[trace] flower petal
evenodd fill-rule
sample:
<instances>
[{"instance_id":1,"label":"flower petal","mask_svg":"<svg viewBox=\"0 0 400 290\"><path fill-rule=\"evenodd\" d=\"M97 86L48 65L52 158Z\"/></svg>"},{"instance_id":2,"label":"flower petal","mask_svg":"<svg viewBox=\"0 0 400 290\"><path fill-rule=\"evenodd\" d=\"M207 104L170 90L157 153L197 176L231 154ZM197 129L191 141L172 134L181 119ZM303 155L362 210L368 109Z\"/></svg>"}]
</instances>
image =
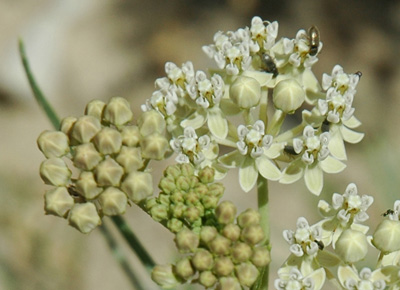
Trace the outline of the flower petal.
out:
<instances>
[{"instance_id":1,"label":"flower petal","mask_svg":"<svg viewBox=\"0 0 400 290\"><path fill-rule=\"evenodd\" d=\"M353 131L344 126L341 126L340 129L341 133L343 138L346 142L354 144L360 142L363 138L365 134L363 133Z\"/></svg>"},{"instance_id":2,"label":"flower petal","mask_svg":"<svg viewBox=\"0 0 400 290\"><path fill-rule=\"evenodd\" d=\"M272 145L271 143L271 147L266 150L264 150L265 155L270 159L274 159L278 157L282 152L283 149L285 145L283 142L275 143L275 141Z\"/></svg>"},{"instance_id":3,"label":"flower petal","mask_svg":"<svg viewBox=\"0 0 400 290\"><path fill-rule=\"evenodd\" d=\"M245 70L242 75L245 76L247 76L255 79L259 82L261 86L265 86L273 77L273 74L271 73L267 73L259 71L253 71Z\"/></svg>"},{"instance_id":4,"label":"flower petal","mask_svg":"<svg viewBox=\"0 0 400 290\"><path fill-rule=\"evenodd\" d=\"M278 181L283 184L288 184L293 183L300 179L303 175L304 167L303 169L303 164L304 163L299 160L292 162L287 168L286 167L282 173L282 178Z\"/></svg>"},{"instance_id":5,"label":"flower petal","mask_svg":"<svg viewBox=\"0 0 400 290\"><path fill-rule=\"evenodd\" d=\"M264 155L262 155L254 161L256 161L256 166L260 174L265 178L269 180L273 180L274 181L279 180L282 175L281 171L277 168L275 164Z\"/></svg>"},{"instance_id":6,"label":"flower petal","mask_svg":"<svg viewBox=\"0 0 400 290\"><path fill-rule=\"evenodd\" d=\"M221 110L217 107L214 107L208 110L208 126L210 130L211 133L215 136L220 139L225 139L228 133L228 124L227 120L223 115Z\"/></svg>"},{"instance_id":7,"label":"flower petal","mask_svg":"<svg viewBox=\"0 0 400 290\"><path fill-rule=\"evenodd\" d=\"M229 168L233 168L240 167L243 163L245 159L245 156L244 156L237 151L239 150L235 150L222 156L218 159L219 162L225 166Z\"/></svg>"},{"instance_id":8,"label":"flower petal","mask_svg":"<svg viewBox=\"0 0 400 290\"><path fill-rule=\"evenodd\" d=\"M331 126L330 136L331 136L328 146L329 150L333 156L340 160L345 160L347 159L346 152L343 140L343 138L338 127L339 126Z\"/></svg>"},{"instance_id":9,"label":"flower petal","mask_svg":"<svg viewBox=\"0 0 400 290\"><path fill-rule=\"evenodd\" d=\"M320 166L324 172L332 174L341 172L343 170L346 168L346 164L336 159L331 156L328 156L327 158L320 162Z\"/></svg>"},{"instance_id":10,"label":"flower petal","mask_svg":"<svg viewBox=\"0 0 400 290\"><path fill-rule=\"evenodd\" d=\"M324 284L325 283L326 275L324 268L320 268L313 272L309 275L304 278L306 280L307 278L311 278L314 283L314 287L311 289L316 290L320 290Z\"/></svg>"},{"instance_id":11,"label":"flower petal","mask_svg":"<svg viewBox=\"0 0 400 290\"><path fill-rule=\"evenodd\" d=\"M316 165L306 167L304 175L305 183L307 187L313 194L318 195L321 193L323 185L323 171L317 163Z\"/></svg>"},{"instance_id":12,"label":"flower petal","mask_svg":"<svg viewBox=\"0 0 400 290\"><path fill-rule=\"evenodd\" d=\"M206 116L206 111L204 110L198 110L192 114L182 121L180 124L183 128L189 127L189 126L195 129L197 129L204 125L207 119Z\"/></svg>"},{"instance_id":13,"label":"flower petal","mask_svg":"<svg viewBox=\"0 0 400 290\"><path fill-rule=\"evenodd\" d=\"M255 166L254 159L250 157L247 157L240 168L239 169L239 181L240 185L243 190L243 191L248 192L255 186L258 176L258 172Z\"/></svg>"},{"instance_id":14,"label":"flower petal","mask_svg":"<svg viewBox=\"0 0 400 290\"><path fill-rule=\"evenodd\" d=\"M241 111L240 107L235 104L231 99L222 99L220 102L220 107L224 114L229 116L230 115L236 115L240 113Z\"/></svg>"},{"instance_id":15,"label":"flower petal","mask_svg":"<svg viewBox=\"0 0 400 290\"><path fill-rule=\"evenodd\" d=\"M352 116L349 120L343 121L343 124L347 127L351 128L355 128L361 125L361 123L356 117Z\"/></svg>"},{"instance_id":16,"label":"flower petal","mask_svg":"<svg viewBox=\"0 0 400 290\"><path fill-rule=\"evenodd\" d=\"M344 283L345 281L351 279L355 281L359 281L360 279L358 276L358 274L354 272L354 270L349 266L341 266L341 264L338 268L338 276L339 280L343 287L344 287L345 284Z\"/></svg>"}]
</instances>

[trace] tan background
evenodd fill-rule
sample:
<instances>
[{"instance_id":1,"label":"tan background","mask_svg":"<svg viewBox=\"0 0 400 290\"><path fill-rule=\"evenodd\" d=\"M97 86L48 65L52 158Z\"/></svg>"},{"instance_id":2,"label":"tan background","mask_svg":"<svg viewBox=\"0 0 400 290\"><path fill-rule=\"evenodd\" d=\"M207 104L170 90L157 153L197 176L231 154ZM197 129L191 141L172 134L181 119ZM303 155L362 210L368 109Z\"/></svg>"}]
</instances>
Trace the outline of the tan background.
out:
<instances>
[{"instance_id":1,"label":"tan background","mask_svg":"<svg viewBox=\"0 0 400 290\"><path fill-rule=\"evenodd\" d=\"M376 201L370 212L372 219L370 224L375 227L381 213L393 206L394 199L399 198L400 139L399 130L400 74L399 63L400 1L337 1L333 0L281 1L232 0L220 1L177 1L149 0L143 1L63 0L1 0L0 5L0 264L0 289L60 289L83 289L87 290L130 289L130 285L111 256L99 230L85 236L67 226L65 220L43 215L43 195L45 188L38 175L38 167L43 158L36 145L37 134L52 127L33 99L17 55L17 37L23 37L32 66L41 87L61 116L82 114L84 105L93 98L105 100L116 95L127 97L138 114L140 105L152 94L154 79L164 75L163 69L165 61L173 61L179 64L191 59L197 69L205 69L214 65L201 51L202 45L211 43L214 33L219 30L232 30L249 25L252 16L257 15L269 20L278 20L280 24L279 36L294 37L298 29L314 24L319 27L324 47L314 71L319 79L323 72L330 73L335 64L341 64L347 72L362 71L363 75L355 101L356 115L363 123L361 130L367 134L361 144L348 146L348 168L341 174L328 176L322 197L328 198L332 192L342 193L349 182L356 182L361 193L373 195ZM294 229L297 217L304 216L312 223L318 221L316 210L317 199L306 191L303 181L289 186L272 183L271 196L273 224L273 280L276 270L289 250L281 235L282 229ZM171 235L152 221L137 208L132 207L125 217L160 264L172 261L175 253ZM242 210L255 205L255 193L239 193L235 172L226 183L227 192ZM157 289L142 272L147 289ZM128 259L137 267L137 259L128 251ZM154 165L156 171L162 170L162 166Z\"/></svg>"}]
</instances>

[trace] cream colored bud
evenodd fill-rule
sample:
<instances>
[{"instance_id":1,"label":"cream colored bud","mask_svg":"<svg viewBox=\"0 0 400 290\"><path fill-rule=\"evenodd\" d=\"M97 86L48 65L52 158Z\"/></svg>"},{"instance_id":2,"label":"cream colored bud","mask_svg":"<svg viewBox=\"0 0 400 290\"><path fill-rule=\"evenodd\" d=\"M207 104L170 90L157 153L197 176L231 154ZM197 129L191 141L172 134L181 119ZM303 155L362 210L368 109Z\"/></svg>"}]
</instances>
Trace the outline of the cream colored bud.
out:
<instances>
[{"instance_id":1,"label":"cream colored bud","mask_svg":"<svg viewBox=\"0 0 400 290\"><path fill-rule=\"evenodd\" d=\"M238 243L235 243L231 250L231 255L235 263L245 262L245 261L249 260L252 254L252 250L250 246L248 244L240 242L236 242Z\"/></svg>"},{"instance_id":2,"label":"cream colored bud","mask_svg":"<svg viewBox=\"0 0 400 290\"><path fill-rule=\"evenodd\" d=\"M75 123L72 129L71 135L74 139L80 143L87 143L101 130L101 126L100 121L96 118L92 116L81 116Z\"/></svg>"},{"instance_id":3,"label":"cream colored bud","mask_svg":"<svg viewBox=\"0 0 400 290\"><path fill-rule=\"evenodd\" d=\"M239 76L233 83L230 87L229 95L233 102L241 108L245 109L249 109L258 105L261 95L261 88L260 84L256 79L249 77L243 76Z\"/></svg>"},{"instance_id":4,"label":"cream colored bud","mask_svg":"<svg viewBox=\"0 0 400 290\"><path fill-rule=\"evenodd\" d=\"M302 105L305 99L305 92L300 84L294 79L287 79L279 82L275 87L273 91L273 101L274 105L277 109L281 110L286 113L292 113Z\"/></svg>"},{"instance_id":5,"label":"cream colored bud","mask_svg":"<svg viewBox=\"0 0 400 290\"><path fill-rule=\"evenodd\" d=\"M135 171L143 167L144 163L141 154L141 149L137 147L130 147L122 146L122 147L116 159L117 162L124 167L126 173L131 173L129 172Z\"/></svg>"},{"instance_id":6,"label":"cream colored bud","mask_svg":"<svg viewBox=\"0 0 400 290\"><path fill-rule=\"evenodd\" d=\"M204 271L200 273L199 278L199 283L205 287L208 288L212 287L216 282L217 280L216 276L210 271Z\"/></svg>"},{"instance_id":7,"label":"cream colored bud","mask_svg":"<svg viewBox=\"0 0 400 290\"><path fill-rule=\"evenodd\" d=\"M157 204L157 205L152 207L150 211L150 214L155 221L159 222L168 219L168 209L166 205L161 204Z\"/></svg>"},{"instance_id":8,"label":"cream colored bud","mask_svg":"<svg viewBox=\"0 0 400 290\"><path fill-rule=\"evenodd\" d=\"M124 126L121 131L122 141L123 145L125 145L131 147L135 147L139 144L141 136L140 135L139 128L136 126L132 126Z\"/></svg>"},{"instance_id":9,"label":"cream colored bud","mask_svg":"<svg viewBox=\"0 0 400 290\"><path fill-rule=\"evenodd\" d=\"M91 100L86 106L85 111L85 115L93 116L94 117L100 120L102 119L102 117L103 111L106 105L105 102L104 102L100 100Z\"/></svg>"},{"instance_id":10,"label":"cream colored bud","mask_svg":"<svg viewBox=\"0 0 400 290\"><path fill-rule=\"evenodd\" d=\"M251 225L244 228L243 229L241 235L241 240L251 245L254 245L260 242L264 239L264 233L262 227L259 225Z\"/></svg>"},{"instance_id":11,"label":"cream colored bud","mask_svg":"<svg viewBox=\"0 0 400 290\"><path fill-rule=\"evenodd\" d=\"M239 282L236 278L232 277L224 277L220 279L219 280L219 284L216 289L217 290L242 290L242 288Z\"/></svg>"},{"instance_id":12,"label":"cream colored bud","mask_svg":"<svg viewBox=\"0 0 400 290\"><path fill-rule=\"evenodd\" d=\"M200 250L196 252L192 259L192 263L196 270L201 271L209 270L212 268L213 264L214 261L213 256L209 251L202 249L200 249Z\"/></svg>"},{"instance_id":13,"label":"cream colored bud","mask_svg":"<svg viewBox=\"0 0 400 290\"><path fill-rule=\"evenodd\" d=\"M114 187L109 187L103 191L99 197L98 200L101 206L103 214L109 216L120 215L124 213L125 213L127 204L127 197L125 193L118 189Z\"/></svg>"},{"instance_id":14,"label":"cream colored bud","mask_svg":"<svg viewBox=\"0 0 400 290\"><path fill-rule=\"evenodd\" d=\"M78 168L85 170L91 170L96 166L99 164L99 163L103 158L98 151L97 151L92 143L85 143L87 144L83 144L76 146L74 151L73 158L74 165Z\"/></svg>"},{"instance_id":15,"label":"cream colored bud","mask_svg":"<svg viewBox=\"0 0 400 290\"><path fill-rule=\"evenodd\" d=\"M214 182L215 169L212 168L208 166L206 166L206 167L200 170L198 174L199 178L202 183L206 184Z\"/></svg>"},{"instance_id":16,"label":"cream colored bud","mask_svg":"<svg viewBox=\"0 0 400 290\"><path fill-rule=\"evenodd\" d=\"M229 224L228 224L223 228L222 233L224 236L232 241L236 241L239 239L241 231L240 227L238 225L231 223Z\"/></svg>"},{"instance_id":17,"label":"cream colored bud","mask_svg":"<svg viewBox=\"0 0 400 290\"><path fill-rule=\"evenodd\" d=\"M235 205L232 202L228 201L222 201L218 206L215 211L216 219L217 217L218 222L222 224L228 224L233 222L236 216L237 209Z\"/></svg>"},{"instance_id":18,"label":"cream colored bud","mask_svg":"<svg viewBox=\"0 0 400 290\"><path fill-rule=\"evenodd\" d=\"M188 206L184 213L184 217L188 222L192 223L201 218L201 212L197 207L193 206Z\"/></svg>"},{"instance_id":19,"label":"cream colored bud","mask_svg":"<svg viewBox=\"0 0 400 290\"><path fill-rule=\"evenodd\" d=\"M125 99L121 97L113 97L108 103L104 109L103 116L104 120L118 127L127 123L131 121L133 117L133 114L131 110L129 102Z\"/></svg>"},{"instance_id":20,"label":"cream colored bud","mask_svg":"<svg viewBox=\"0 0 400 290\"><path fill-rule=\"evenodd\" d=\"M127 176L122 183L121 187L124 192L128 195L129 199L136 203L138 203L153 194L153 186L152 175L147 172L143 172L133 171Z\"/></svg>"},{"instance_id":21,"label":"cream colored bud","mask_svg":"<svg viewBox=\"0 0 400 290\"><path fill-rule=\"evenodd\" d=\"M222 235L218 235L209 243L209 247L212 252L213 253L217 255L226 255L229 253L230 249L231 241L223 236Z\"/></svg>"},{"instance_id":22,"label":"cream colored bud","mask_svg":"<svg viewBox=\"0 0 400 290\"><path fill-rule=\"evenodd\" d=\"M96 180L99 186L113 186L118 187L120 184L121 179L124 173L123 169L114 159L110 158L106 158L106 159L96 166L95 171Z\"/></svg>"},{"instance_id":23,"label":"cream colored bud","mask_svg":"<svg viewBox=\"0 0 400 290\"><path fill-rule=\"evenodd\" d=\"M168 176L169 177L164 177L160 180L159 187L163 192L169 194L175 191L176 187L175 180L172 178Z\"/></svg>"},{"instance_id":24,"label":"cream colored bud","mask_svg":"<svg viewBox=\"0 0 400 290\"><path fill-rule=\"evenodd\" d=\"M172 231L170 232L176 233L182 230L183 226L183 222L181 220L174 218L170 218L167 223L167 227Z\"/></svg>"},{"instance_id":25,"label":"cream colored bud","mask_svg":"<svg viewBox=\"0 0 400 290\"><path fill-rule=\"evenodd\" d=\"M257 267L264 267L270 263L271 259L270 255L270 251L264 246L260 246L262 247L255 247L253 250L253 254L251 258L251 262Z\"/></svg>"},{"instance_id":26,"label":"cream colored bud","mask_svg":"<svg viewBox=\"0 0 400 290\"><path fill-rule=\"evenodd\" d=\"M234 269L234 265L232 261L229 257L218 257L215 261L214 267L213 269L215 273L219 276L226 276L231 275Z\"/></svg>"},{"instance_id":27,"label":"cream colored bud","mask_svg":"<svg viewBox=\"0 0 400 290\"><path fill-rule=\"evenodd\" d=\"M74 204L74 199L70 195L66 187L57 187L46 192L44 196L45 200L45 210L46 214L50 214L55 215L61 217L65 217L68 212Z\"/></svg>"},{"instance_id":28,"label":"cream colored bud","mask_svg":"<svg viewBox=\"0 0 400 290\"><path fill-rule=\"evenodd\" d=\"M89 171L82 171L76 183L76 188L77 192L87 199L93 199L97 197L102 191L102 188L99 188L96 181L93 173Z\"/></svg>"},{"instance_id":29,"label":"cream colored bud","mask_svg":"<svg viewBox=\"0 0 400 290\"><path fill-rule=\"evenodd\" d=\"M67 136L63 132L57 131L43 131L39 136L37 140L38 147L47 158L56 157L61 157L69 152L69 141Z\"/></svg>"},{"instance_id":30,"label":"cream colored bud","mask_svg":"<svg viewBox=\"0 0 400 290\"><path fill-rule=\"evenodd\" d=\"M378 226L373 235L372 242L376 248L383 252L383 254L386 254L400 250L400 221L385 219Z\"/></svg>"},{"instance_id":31,"label":"cream colored bud","mask_svg":"<svg viewBox=\"0 0 400 290\"><path fill-rule=\"evenodd\" d=\"M122 137L120 133L116 130L112 128L106 127L104 127L93 139L93 141L98 151L104 155L117 153L120 151L122 144Z\"/></svg>"},{"instance_id":32,"label":"cream colored bud","mask_svg":"<svg viewBox=\"0 0 400 290\"><path fill-rule=\"evenodd\" d=\"M338 255L342 258L344 262L349 263L354 263L359 261L363 259L366 255L368 251L368 244L366 236L362 232L350 229L347 229L341 234L335 245L335 250Z\"/></svg>"},{"instance_id":33,"label":"cream colored bud","mask_svg":"<svg viewBox=\"0 0 400 290\"><path fill-rule=\"evenodd\" d=\"M175 273L180 277L185 280L189 279L194 273L194 271L191 264L189 259L188 258L184 258L179 261L176 264L174 268L175 269Z\"/></svg>"},{"instance_id":34,"label":"cream colored bud","mask_svg":"<svg viewBox=\"0 0 400 290\"><path fill-rule=\"evenodd\" d=\"M68 136L70 136L72 129L74 125L77 120L77 118L72 116L68 116L70 117L66 117L61 120L60 129L59 127L60 131L61 131Z\"/></svg>"},{"instance_id":35,"label":"cream colored bud","mask_svg":"<svg viewBox=\"0 0 400 290\"><path fill-rule=\"evenodd\" d=\"M257 279L259 274L259 272L255 266L253 264L249 263L243 263L235 267L235 269L236 275L239 280L240 284L243 286L251 287Z\"/></svg>"},{"instance_id":36,"label":"cream colored bud","mask_svg":"<svg viewBox=\"0 0 400 290\"><path fill-rule=\"evenodd\" d=\"M207 244L211 241L217 236L218 232L216 228L212 226L203 226L200 233L200 238L203 243Z\"/></svg>"},{"instance_id":37,"label":"cream colored bud","mask_svg":"<svg viewBox=\"0 0 400 290\"><path fill-rule=\"evenodd\" d=\"M142 138L140 142L140 145L142 150L142 154L143 158L148 159L160 160L164 159L166 153L169 149L169 143L167 139L162 135L158 133L153 133Z\"/></svg>"},{"instance_id":38,"label":"cream colored bud","mask_svg":"<svg viewBox=\"0 0 400 290\"><path fill-rule=\"evenodd\" d=\"M184 253L193 252L196 250L199 245L199 238L197 234L196 234L192 231L184 227L181 231L176 234L175 238L175 242L177 247L180 251Z\"/></svg>"},{"instance_id":39,"label":"cream colored bud","mask_svg":"<svg viewBox=\"0 0 400 290\"><path fill-rule=\"evenodd\" d=\"M97 212L97 210L94 204L90 202L86 202L88 203L75 204L71 210L69 216L69 224L77 229L81 232L86 234L90 232L99 225L101 224L101 220Z\"/></svg>"},{"instance_id":40,"label":"cream colored bud","mask_svg":"<svg viewBox=\"0 0 400 290\"><path fill-rule=\"evenodd\" d=\"M180 283L175 276L172 265L156 265L153 269L151 275L152 280L156 282L157 284L163 288L168 289L174 288L178 286Z\"/></svg>"},{"instance_id":41,"label":"cream colored bud","mask_svg":"<svg viewBox=\"0 0 400 290\"><path fill-rule=\"evenodd\" d=\"M143 113L142 114L138 120L138 125L142 136L146 136L155 133L163 133L164 129L165 129L166 125L165 121L161 114L154 110L150 110Z\"/></svg>"},{"instance_id":42,"label":"cream colored bud","mask_svg":"<svg viewBox=\"0 0 400 290\"><path fill-rule=\"evenodd\" d=\"M51 158L42 162L40 168L40 175L43 181L47 184L57 186L63 186L67 185L70 179L72 172L67 166L63 159L59 158Z\"/></svg>"},{"instance_id":43,"label":"cream colored bud","mask_svg":"<svg viewBox=\"0 0 400 290\"><path fill-rule=\"evenodd\" d=\"M260 216L259 212L253 209L248 209L241 213L240 213L238 217L237 216L237 221L240 227L243 228L252 225L258 225L260 222L261 217Z\"/></svg>"}]
</instances>

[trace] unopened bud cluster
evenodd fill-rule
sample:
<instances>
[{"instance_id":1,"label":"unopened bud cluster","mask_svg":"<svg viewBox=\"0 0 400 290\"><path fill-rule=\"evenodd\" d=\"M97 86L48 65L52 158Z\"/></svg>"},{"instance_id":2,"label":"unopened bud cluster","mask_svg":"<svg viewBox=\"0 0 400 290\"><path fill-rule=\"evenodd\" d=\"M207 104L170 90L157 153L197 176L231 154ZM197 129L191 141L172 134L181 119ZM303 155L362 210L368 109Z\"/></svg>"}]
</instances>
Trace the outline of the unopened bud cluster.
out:
<instances>
[{"instance_id":1,"label":"unopened bud cluster","mask_svg":"<svg viewBox=\"0 0 400 290\"><path fill-rule=\"evenodd\" d=\"M39 147L47 159L41 164L40 174L44 182L54 187L45 193L45 210L47 214L51 214L68 219L69 223L83 233L88 233L101 223L102 215L110 216L124 214L129 199L137 204L153 194L152 179L150 173L141 171L147 159L162 159L169 147L168 142L163 133L165 126L164 120L156 112L148 112L143 114L138 121L138 125L132 125L133 113L127 100L119 97L113 97L107 104L97 99L88 103L85 110L85 115L78 118L72 117L63 118L59 131L46 131L41 134L37 141Z\"/></svg>"}]
</instances>

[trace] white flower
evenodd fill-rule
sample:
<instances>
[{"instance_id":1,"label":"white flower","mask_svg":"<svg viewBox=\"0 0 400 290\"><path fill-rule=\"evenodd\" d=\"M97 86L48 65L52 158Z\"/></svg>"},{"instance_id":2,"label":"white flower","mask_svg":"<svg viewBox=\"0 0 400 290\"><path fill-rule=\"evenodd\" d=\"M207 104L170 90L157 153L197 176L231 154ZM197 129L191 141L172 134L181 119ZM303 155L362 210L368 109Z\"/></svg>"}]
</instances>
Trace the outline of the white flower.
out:
<instances>
[{"instance_id":1,"label":"white flower","mask_svg":"<svg viewBox=\"0 0 400 290\"><path fill-rule=\"evenodd\" d=\"M379 269L373 272L368 268L363 268L358 274L355 269L349 266L339 266L338 271L338 277L341 284L345 289L351 290L355 289L370 290L381 290L385 289L386 285L385 281L380 277L382 277L379 272Z\"/></svg>"},{"instance_id":2,"label":"white flower","mask_svg":"<svg viewBox=\"0 0 400 290\"><path fill-rule=\"evenodd\" d=\"M274 285L276 290L301 290L305 289L312 290L317 290L321 289L325 282L326 276L324 269L320 268L310 273L309 275L305 276L295 267L287 267L279 268L278 272L279 278L275 280Z\"/></svg>"}]
</instances>

